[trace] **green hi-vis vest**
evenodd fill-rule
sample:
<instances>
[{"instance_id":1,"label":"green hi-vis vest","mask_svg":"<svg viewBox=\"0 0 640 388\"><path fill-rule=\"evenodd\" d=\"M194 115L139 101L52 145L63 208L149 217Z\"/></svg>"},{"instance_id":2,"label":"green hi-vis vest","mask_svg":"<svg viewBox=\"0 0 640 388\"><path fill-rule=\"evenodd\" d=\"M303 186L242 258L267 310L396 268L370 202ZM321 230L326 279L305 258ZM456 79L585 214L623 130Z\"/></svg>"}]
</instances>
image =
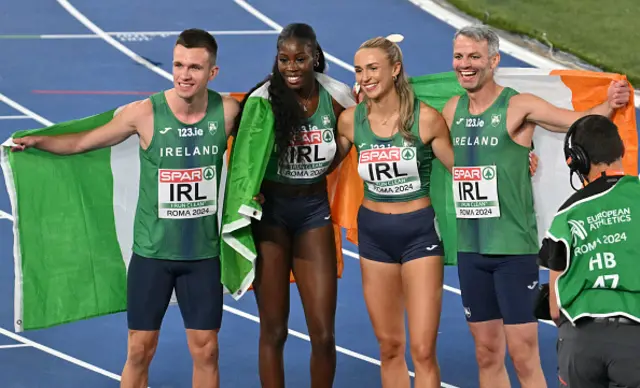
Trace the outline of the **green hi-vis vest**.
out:
<instances>
[{"instance_id":1,"label":"green hi-vis vest","mask_svg":"<svg viewBox=\"0 0 640 388\"><path fill-rule=\"evenodd\" d=\"M191 260L218 257L219 253L219 237L217 216L219 183L224 153L226 149L226 138L223 105L221 95L209 89L206 116L196 124L188 125L181 122L175 117L167 103L164 93L158 93L151 96L154 116L154 131L151 143L146 150L140 149L140 179L138 204L135 217L133 251L143 257L178 260Z\"/></svg>"},{"instance_id":2,"label":"green hi-vis vest","mask_svg":"<svg viewBox=\"0 0 640 388\"><path fill-rule=\"evenodd\" d=\"M547 235L551 240L562 242L565 246L568 254L567 266L564 272L558 277L556 287L559 307L572 322L581 317L588 316L615 316L622 315L640 322L640 200L640 182L637 176L624 176L615 185L606 191L578 201L559 212L553 220Z\"/></svg>"},{"instance_id":3,"label":"green hi-vis vest","mask_svg":"<svg viewBox=\"0 0 640 388\"><path fill-rule=\"evenodd\" d=\"M294 185L301 184L310 184L319 182L323 180L334 159L337 147L335 140L336 120L331 96L320 84L319 91L319 101L317 109L307 122L295 136L286 152L286 161L280 161L275 144L266 168L264 180L272 181Z\"/></svg>"},{"instance_id":4,"label":"green hi-vis vest","mask_svg":"<svg viewBox=\"0 0 640 388\"><path fill-rule=\"evenodd\" d=\"M454 152L453 185L453 196L458 228L458 251L485 254L508 255L537 254L539 247L536 218L534 207L532 183L530 174L529 149L514 142L508 132L506 125L506 115L510 98L518 93L509 87L504 89L493 104L483 114L473 115L469 113L469 99L466 93L461 96L457 105L451 129L451 134Z\"/></svg>"},{"instance_id":5,"label":"green hi-vis vest","mask_svg":"<svg viewBox=\"0 0 640 388\"><path fill-rule=\"evenodd\" d=\"M364 198L378 202L405 202L429 196L431 171L433 155L431 145L422 144L419 131L420 109L420 102L417 98L414 104L414 121L410 131L413 136L411 140L404 139L399 132L390 137L379 137L371 129L367 114L366 103L362 102L357 106L354 115L354 145L358 154L358 172L364 183Z\"/></svg>"}]
</instances>

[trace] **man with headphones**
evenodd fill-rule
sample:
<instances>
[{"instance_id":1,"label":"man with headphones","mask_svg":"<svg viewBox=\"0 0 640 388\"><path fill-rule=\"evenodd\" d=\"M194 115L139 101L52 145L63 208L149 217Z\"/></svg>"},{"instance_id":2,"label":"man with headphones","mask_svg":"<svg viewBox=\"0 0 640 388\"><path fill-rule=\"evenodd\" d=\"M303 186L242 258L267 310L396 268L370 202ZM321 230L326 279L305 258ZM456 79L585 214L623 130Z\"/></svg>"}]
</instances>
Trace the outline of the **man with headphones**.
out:
<instances>
[{"instance_id":1,"label":"man with headphones","mask_svg":"<svg viewBox=\"0 0 640 388\"><path fill-rule=\"evenodd\" d=\"M570 128L565 139L564 153L571 173L579 176L583 186L562 205L553 220L539 251L539 265L550 269L549 294L549 314L558 327L558 357L560 386L575 388L607 388L612 384L632 388L640 387L640 179L636 176L624 174L622 163L624 145L615 124L605 116L587 115L577 120Z\"/></svg>"}]
</instances>

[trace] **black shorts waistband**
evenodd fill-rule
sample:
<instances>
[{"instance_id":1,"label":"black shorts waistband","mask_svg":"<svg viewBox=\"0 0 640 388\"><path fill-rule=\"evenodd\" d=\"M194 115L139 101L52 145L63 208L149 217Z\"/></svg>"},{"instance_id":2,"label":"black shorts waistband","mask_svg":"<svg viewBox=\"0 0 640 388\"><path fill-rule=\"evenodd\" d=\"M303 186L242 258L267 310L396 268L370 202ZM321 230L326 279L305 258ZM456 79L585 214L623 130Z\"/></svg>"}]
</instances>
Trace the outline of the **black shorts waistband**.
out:
<instances>
[{"instance_id":1,"label":"black shorts waistband","mask_svg":"<svg viewBox=\"0 0 640 388\"><path fill-rule=\"evenodd\" d=\"M261 186L261 192L265 195L270 195L292 197L297 197L312 196L327 193L327 185L325 180L310 184L293 185L264 180Z\"/></svg>"}]
</instances>

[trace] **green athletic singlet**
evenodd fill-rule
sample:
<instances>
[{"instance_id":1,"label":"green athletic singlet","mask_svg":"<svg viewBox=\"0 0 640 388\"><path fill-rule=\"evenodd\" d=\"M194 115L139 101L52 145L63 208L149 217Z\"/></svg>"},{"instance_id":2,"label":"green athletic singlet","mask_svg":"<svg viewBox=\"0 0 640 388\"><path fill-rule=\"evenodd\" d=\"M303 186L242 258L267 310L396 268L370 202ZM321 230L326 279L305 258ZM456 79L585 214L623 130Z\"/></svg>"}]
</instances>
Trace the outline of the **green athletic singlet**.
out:
<instances>
[{"instance_id":1,"label":"green athletic singlet","mask_svg":"<svg viewBox=\"0 0 640 388\"><path fill-rule=\"evenodd\" d=\"M415 139L409 141L404 139L400 133L396 133L391 137L385 138L375 135L371 129L367 114L367 108L364 102L358 105L354 113L354 145L358 153L358 173L364 181L364 197L377 202L400 202L409 201L429 196L431 167L433 157L433 153L430 145L425 145L421 142L419 133L420 101L416 99L414 109L414 122L410 130Z\"/></svg>"},{"instance_id":2,"label":"green athletic singlet","mask_svg":"<svg viewBox=\"0 0 640 388\"><path fill-rule=\"evenodd\" d=\"M138 204L135 218L133 251L141 256L160 259L189 260L215 257L219 255L219 239L217 218L219 181L226 144L224 113L221 95L209 89L207 112L202 120L192 125L183 124L172 114L163 92L150 96L154 114L154 131L152 140L147 150L140 149L140 180Z\"/></svg>"},{"instance_id":3,"label":"green athletic singlet","mask_svg":"<svg viewBox=\"0 0 640 388\"><path fill-rule=\"evenodd\" d=\"M269 159L266 169L264 179L289 184L310 184L322 181L335 156L336 149L335 136L336 120L331 96L320 84L319 91L319 100L317 109L311 117L307 119L307 125L303 126L287 149L286 162L279 166L279 156L275 147Z\"/></svg>"},{"instance_id":4,"label":"green athletic singlet","mask_svg":"<svg viewBox=\"0 0 640 388\"><path fill-rule=\"evenodd\" d=\"M451 133L455 158L453 176L453 197L456 210L458 230L458 251L485 254L536 254L539 248L531 179L529 169L529 149L514 142L507 131L506 122L507 109L510 98L519 93L511 88L505 88L492 105L481 115L471 115L468 110L469 100L466 94L462 95L457 105L451 129Z\"/></svg>"}]
</instances>

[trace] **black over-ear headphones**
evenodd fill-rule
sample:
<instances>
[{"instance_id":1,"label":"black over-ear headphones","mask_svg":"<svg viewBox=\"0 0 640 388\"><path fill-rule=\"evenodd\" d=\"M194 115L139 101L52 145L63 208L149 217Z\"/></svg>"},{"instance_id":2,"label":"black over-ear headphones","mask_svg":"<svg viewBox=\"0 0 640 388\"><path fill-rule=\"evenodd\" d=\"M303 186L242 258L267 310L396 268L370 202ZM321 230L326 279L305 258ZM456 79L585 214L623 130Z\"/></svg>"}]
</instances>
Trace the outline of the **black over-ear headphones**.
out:
<instances>
[{"instance_id":1,"label":"black over-ear headphones","mask_svg":"<svg viewBox=\"0 0 640 388\"><path fill-rule=\"evenodd\" d=\"M571 172L571 173L576 172L582 177L588 175L590 168L590 162L587 154L579 144L574 144L573 139L577 128L580 123L588 118L588 116L579 119L571 125L565 137L564 148L564 153L566 162Z\"/></svg>"},{"instance_id":2,"label":"black over-ear headphones","mask_svg":"<svg viewBox=\"0 0 640 388\"><path fill-rule=\"evenodd\" d=\"M584 121L588 119L589 116L585 116L575 121L570 127L565 137L564 148L564 153L566 162L570 170L570 184L573 189L577 191L573 184L572 178L574 173L577 173L584 187L587 182L586 177L590 170L590 161L587 154L579 144L574 144L573 139L578 126Z\"/></svg>"}]
</instances>

